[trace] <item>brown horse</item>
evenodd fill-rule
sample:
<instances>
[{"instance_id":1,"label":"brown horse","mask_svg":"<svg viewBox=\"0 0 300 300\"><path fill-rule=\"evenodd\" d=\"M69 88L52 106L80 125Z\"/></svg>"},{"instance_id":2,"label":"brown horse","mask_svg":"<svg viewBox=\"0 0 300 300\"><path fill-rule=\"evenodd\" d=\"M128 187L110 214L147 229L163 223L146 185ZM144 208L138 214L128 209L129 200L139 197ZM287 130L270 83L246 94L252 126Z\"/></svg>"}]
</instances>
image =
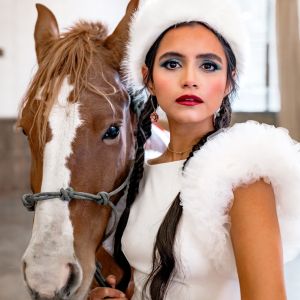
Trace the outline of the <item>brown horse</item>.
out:
<instances>
[{"instance_id":1,"label":"brown horse","mask_svg":"<svg viewBox=\"0 0 300 300\"><path fill-rule=\"evenodd\" d=\"M33 299L65 299L80 300L86 298L95 272L95 254L101 246L111 211L111 207L99 204L116 203L121 196L121 191L107 200L108 194L103 193L95 197L94 201L85 201L77 194L66 188L71 187L75 190L93 194L103 191L111 192L122 185L128 177L135 150L134 132L136 124L135 115L130 108L130 99L120 80L120 64L127 39L129 21L132 14L138 5L138 0L131 0L124 17L111 35L107 36L105 28L99 23L80 22L64 34L59 34L58 26L54 15L45 6L37 5L38 17L35 28L35 38L36 50L39 67L31 83L22 105L19 120L19 125L27 136L32 154L31 171L31 185L33 193L40 193L40 198L31 198L32 202L26 204L35 206L35 211L32 237L23 258L23 270L25 281Z\"/></svg>"}]
</instances>

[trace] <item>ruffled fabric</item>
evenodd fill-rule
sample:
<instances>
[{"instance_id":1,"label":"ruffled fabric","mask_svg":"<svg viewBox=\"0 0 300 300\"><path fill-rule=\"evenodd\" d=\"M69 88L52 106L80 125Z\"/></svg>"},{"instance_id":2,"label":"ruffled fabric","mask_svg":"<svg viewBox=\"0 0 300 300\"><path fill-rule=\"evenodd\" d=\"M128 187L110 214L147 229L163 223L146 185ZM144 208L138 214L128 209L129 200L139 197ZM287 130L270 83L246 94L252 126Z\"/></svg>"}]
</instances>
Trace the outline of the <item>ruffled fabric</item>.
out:
<instances>
[{"instance_id":1,"label":"ruffled fabric","mask_svg":"<svg viewBox=\"0 0 300 300\"><path fill-rule=\"evenodd\" d=\"M190 160L184 171L181 194L184 216L197 233L197 238L204 247L207 256L217 268L231 268L233 263L232 248L229 233L230 220L228 214L228 209L232 205L234 189L240 186L250 184L262 178L267 182L271 183L274 190L283 246L284 259L285 263L295 258L300 252L300 144L293 140L285 129L250 121L245 123L237 124L230 128L213 136Z\"/></svg>"}]
</instances>

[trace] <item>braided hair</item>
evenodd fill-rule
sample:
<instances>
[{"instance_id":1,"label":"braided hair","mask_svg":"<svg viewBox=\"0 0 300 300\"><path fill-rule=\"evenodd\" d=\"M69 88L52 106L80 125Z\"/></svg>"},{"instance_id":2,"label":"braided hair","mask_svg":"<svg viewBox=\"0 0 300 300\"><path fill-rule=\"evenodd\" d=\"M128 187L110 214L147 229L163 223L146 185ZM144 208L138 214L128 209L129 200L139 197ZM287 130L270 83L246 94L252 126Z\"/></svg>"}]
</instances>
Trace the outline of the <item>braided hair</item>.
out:
<instances>
[{"instance_id":1,"label":"braided hair","mask_svg":"<svg viewBox=\"0 0 300 300\"><path fill-rule=\"evenodd\" d=\"M152 256L152 270L144 286L142 298L145 299L146 288L149 288L150 294L152 300L163 300L167 290L170 281L174 275L175 266L174 243L177 229L183 210L181 204L180 193L178 193L167 213L159 228L156 238ZM115 236L114 255L116 261L123 269L125 274L118 286L119 289L125 290L131 277L131 268L121 248L121 239L128 220L131 206L138 194L140 181L143 177L145 152L144 147L145 142L151 135L151 126L150 115L156 109L158 105L156 97L152 96L146 102L138 123L137 132L137 148L134 165L129 185L127 198L126 207L119 221ZM145 63L148 68L148 73L145 81L147 85L154 78L152 77L155 57L158 48L162 39L167 32L173 28L187 25L200 24L214 32L223 46L227 61L227 84L231 85L231 95L236 91L237 85L233 76L236 66L236 60L232 50L226 40L211 28L205 24L197 22L189 22L175 25L163 32L152 46L147 54ZM199 151L206 142L209 136L217 131L230 125L231 117L231 107L230 98L228 94L223 100L219 111L214 120L214 129L201 138L198 143L193 146L192 150L183 165L183 170L187 163L193 156L196 151Z\"/></svg>"},{"instance_id":2,"label":"braided hair","mask_svg":"<svg viewBox=\"0 0 300 300\"><path fill-rule=\"evenodd\" d=\"M134 201L139 190L139 183L143 176L144 167L145 151L144 146L147 140L151 135L151 122L150 115L158 106L156 97L152 97L152 99L149 98L144 107L140 115L137 126L136 141L137 144L136 147L135 161L129 183L125 209L120 218L116 231L115 235L114 250L114 257L116 261L119 265L124 271L124 276L118 285L118 289L125 290L127 286L131 276L131 268L121 249L121 241L122 235L127 224L131 206Z\"/></svg>"}]
</instances>

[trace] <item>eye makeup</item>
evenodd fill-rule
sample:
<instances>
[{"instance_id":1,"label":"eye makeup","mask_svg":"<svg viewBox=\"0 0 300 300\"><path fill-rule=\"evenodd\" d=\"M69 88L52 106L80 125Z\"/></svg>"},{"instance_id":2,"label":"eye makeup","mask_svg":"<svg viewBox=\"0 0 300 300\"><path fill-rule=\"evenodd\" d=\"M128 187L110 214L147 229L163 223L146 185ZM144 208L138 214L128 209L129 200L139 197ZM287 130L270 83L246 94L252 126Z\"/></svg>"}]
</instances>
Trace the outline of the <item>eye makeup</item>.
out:
<instances>
[{"instance_id":1,"label":"eye makeup","mask_svg":"<svg viewBox=\"0 0 300 300\"><path fill-rule=\"evenodd\" d=\"M221 70L222 68L223 61L222 61L221 57L213 53L204 53L196 56L196 60L200 60L200 68L207 72L211 72ZM159 58L160 63L160 67L167 68L165 69L172 70L177 69L183 66L184 60L186 59L185 56L180 53L174 52L171 51L164 54Z\"/></svg>"},{"instance_id":2,"label":"eye makeup","mask_svg":"<svg viewBox=\"0 0 300 300\"><path fill-rule=\"evenodd\" d=\"M200 68L202 68L204 71L209 72L210 72L222 70L222 66L211 60L205 60L201 63Z\"/></svg>"},{"instance_id":3,"label":"eye makeup","mask_svg":"<svg viewBox=\"0 0 300 300\"><path fill-rule=\"evenodd\" d=\"M177 59L172 58L161 62L160 64L160 68L161 67L171 70L176 69L182 66L181 61Z\"/></svg>"}]
</instances>

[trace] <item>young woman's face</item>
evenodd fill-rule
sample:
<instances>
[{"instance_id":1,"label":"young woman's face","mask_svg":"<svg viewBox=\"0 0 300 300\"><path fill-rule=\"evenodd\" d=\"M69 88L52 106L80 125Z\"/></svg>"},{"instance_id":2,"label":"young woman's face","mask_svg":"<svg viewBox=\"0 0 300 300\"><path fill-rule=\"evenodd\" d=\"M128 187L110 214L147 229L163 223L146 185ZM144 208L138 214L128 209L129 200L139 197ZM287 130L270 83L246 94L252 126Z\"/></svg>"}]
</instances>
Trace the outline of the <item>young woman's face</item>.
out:
<instances>
[{"instance_id":1,"label":"young woman's face","mask_svg":"<svg viewBox=\"0 0 300 300\"><path fill-rule=\"evenodd\" d=\"M227 60L222 45L216 36L207 28L199 24L184 26L168 31L161 41L155 59L153 71L153 82L150 83L149 88L152 94L156 96L160 107L164 110L167 115L169 122L184 123L200 123L207 122L212 126L213 115L219 108L223 99L228 93L227 82Z\"/></svg>"}]
</instances>

